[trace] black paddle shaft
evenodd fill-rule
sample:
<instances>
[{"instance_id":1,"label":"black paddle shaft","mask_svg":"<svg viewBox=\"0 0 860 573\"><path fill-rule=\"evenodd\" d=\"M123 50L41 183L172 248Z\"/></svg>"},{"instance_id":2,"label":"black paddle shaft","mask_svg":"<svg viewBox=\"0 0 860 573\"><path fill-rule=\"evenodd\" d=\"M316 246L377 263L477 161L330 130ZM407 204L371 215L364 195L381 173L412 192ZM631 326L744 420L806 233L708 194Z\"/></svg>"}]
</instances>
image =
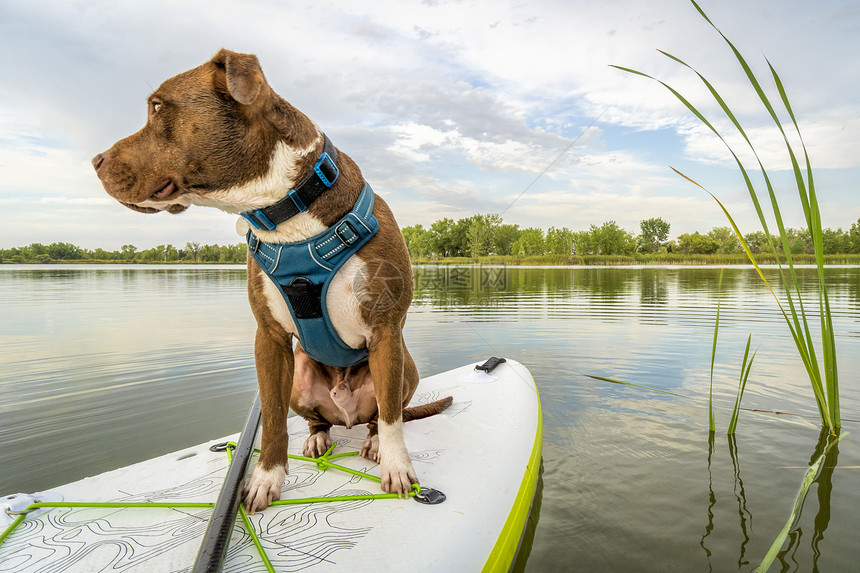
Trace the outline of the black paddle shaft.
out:
<instances>
[{"instance_id":1,"label":"black paddle shaft","mask_svg":"<svg viewBox=\"0 0 860 573\"><path fill-rule=\"evenodd\" d=\"M249 413L237 446L233 452L226 476L211 516L193 567L193 573L212 573L221 572L229 541L241 500L241 489L252 452L261 417L261 406L258 392Z\"/></svg>"}]
</instances>

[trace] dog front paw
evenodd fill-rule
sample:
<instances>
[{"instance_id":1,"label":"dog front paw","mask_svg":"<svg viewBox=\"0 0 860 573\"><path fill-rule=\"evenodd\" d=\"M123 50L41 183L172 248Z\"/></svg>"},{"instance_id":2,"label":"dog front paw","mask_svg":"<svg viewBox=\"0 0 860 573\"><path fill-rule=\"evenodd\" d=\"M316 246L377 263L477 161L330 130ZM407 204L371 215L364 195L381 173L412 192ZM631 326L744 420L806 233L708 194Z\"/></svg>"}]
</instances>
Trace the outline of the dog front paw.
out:
<instances>
[{"instance_id":1,"label":"dog front paw","mask_svg":"<svg viewBox=\"0 0 860 573\"><path fill-rule=\"evenodd\" d=\"M371 461L378 462L379 460L379 441L378 434L368 434L362 446L360 456Z\"/></svg>"},{"instance_id":2,"label":"dog front paw","mask_svg":"<svg viewBox=\"0 0 860 573\"><path fill-rule=\"evenodd\" d=\"M323 455L332 445L332 441L328 431L318 431L307 438L303 447L303 456L308 457L317 458Z\"/></svg>"},{"instance_id":3,"label":"dog front paw","mask_svg":"<svg viewBox=\"0 0 860 573\"><path fill-rule=\"evenodd\" d=\"M243 495L244 499L244 506L247 512L252 515L257 511L261 511L265 509L275 500L280 499L280 492L286 476L286 467L279 465L270 470L266 470L257 465L255 468Z\"/></svg>"},{"instance_id":4,"label":"dog front paw","mask_svg":"<svg viewBox=\"0 0 860 573\"><path fill-rule=\"evenodd\" d=\"M381 460L381 486L383 491L387 493L396 493L400 497L407 497L411 489L412 484L420 483L412 466L411 460L407 457L405 463L401 460L397 459L389 461L384 454Z\"/></svg>"},{"instance_id":5,"label":"dog front paw","mask_svg":"<svg viewBox=\"0 0 860 573\"><path fill-rule=\"evenodd\" d=\"M381 484L382 490L388 493L396 493L400 497L407 497L413 484L419 483L403 438L402 425L401 421L391 424L381 421L379 425L379 458L381 470Z\"/></svg>"}]
</instances>

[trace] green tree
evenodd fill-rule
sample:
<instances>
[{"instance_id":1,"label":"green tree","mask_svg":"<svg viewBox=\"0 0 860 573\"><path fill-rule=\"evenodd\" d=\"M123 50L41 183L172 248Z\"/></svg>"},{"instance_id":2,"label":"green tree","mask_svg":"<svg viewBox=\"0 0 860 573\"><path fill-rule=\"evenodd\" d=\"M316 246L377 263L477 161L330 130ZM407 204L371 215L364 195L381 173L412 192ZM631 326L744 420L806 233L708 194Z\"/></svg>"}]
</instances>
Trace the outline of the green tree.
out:
<instances>
[{"instance_id":1,"label":"green tree","mask_svg":"<svg viewBox=\"0 0 860 573\"><path fill-rule=\"evenodd\" d=\"M198 257L201 246L198 242L187 242L184 251L189 254L190 254L192 259L196 262L198 261Z\"/></svg>"},{"instance_id":2,"label":"green tree","mask_svg":"<svg viewBox=\"0 0 860 573\"><path fill-rule=\"evenodd\" d=\"M547 231L545 240L547 253L562 255L569 255L573 253L576 238L575 233L566 227L559 228L551 227Z\"/></svg>"},{"instance_id":3,"label":"green tree","mask_svg":"<svg viewBox=\"0 0 860 573\"><path fill-rule=\"evenodd\" d=\"M766 235L763 231L755 231L744 235L745 241L753 254L759 254L769 252L769 248Z\"/></svg>"},{"instance_id":4,"label":"green tree","mask_svg":"<svg viewBox=\"0 0 860 573\"><path fill-rule=\"evenodd\" d=\"M512 245L512 254L520 256L527 255L543 255L546 251L544 235L543 230L538 228L527 228L521 230L519 237Z\"/></svg>"},{"instance_id":5,"label":"green tree","mask_svg":"<svg viewBox=\"0 0 860 573\"><path fill-rule=\"evenodd\" d=\"M514 242L519 238L520 232L518 224L501 224L494 229L493 240L495 253L502 255L508 255L512 254L512 249Z\"/></svg>"},{"instance_id":6,"label":"green tree","mask_svg":"<svg viewBox=\"0 0 860 573\"><path fill-rule=\"evenodd\" d=\"M600 227L592 224L590 228L595 254L608 255L629 255L634 252L636 245L634 237L627 231L618 226L615 221L608 221L603 223Z\"/></svg>"},{"instance_id":7,"label":"green tree","mask_svg":"<svg viewBox=\"0 0 860 573\"><path fill-rule=\"evenodd\" d=\"M123 256L122 258L130 260L134 258L135 253L137 249L134 245L126 244L121 247L121 252Z\"/></svg>"},{"instance_id":8,"label":"green tree","mask_svg":"<svg viewBox=\"0 0 860 573\"><path fill-rule=\"evenodd\" d=\"M590 231L578 231L573 234L574 236L573 253L580 256L595 254L596 250L596 246L594 242L594 238Z\"/></svg>"},{"instance_id":9,"label":"green tree","mask_svg":"<svg viewBox=\"0 0 860 573\"><path fill-rule=\"evenodd\" d=\"M714 252L721 254L733 254L742 252L742 248L738 239L733 230L729 227L725 226L715 227L707 234L717 245L717 250Z\"/></svg>"},{"instance_id":10,"label":"green tree","mask_svg":"<svg viewBox=\"0 0 860 573\"><path fill-rule=\"evenodd\" d=\"M220 253L219 262L239 263L246 262L248 250L245 242L218 247Z\"/></svg>"},{"instance_id":11,"label":"green tree","mask_svg":"<svg viewBox=\"0 0 860 573\"><path fill-rule=\"evenodd\" d=\"M453 243L452 256L459 256L461 257L468 256L470 252L469 247L469 239L468 234L472 224L472 218L464 218L458 220L453 227L452 231Z\"/></svg>"},{"instance_id":12,"label":"green tree","mask_svg":"<svg viewBox=\"0 0 860 573\"><path fill-rule=\"evenodd\" d=\"M207 262L219 262L221 256L220 251L220 247L217 245L205 245L200 248L198 255L200 261Z\"/></svg>"},{"instance_id":13,"label":"green tree","mask_svg":"<svg viewBox=\"0 0 860 573\"><path fill-rule=\"evenodd\" d=\"M677 239L678 251L684 254L711 254L716 253L719 248L719 244L714 239L708 235L704 235L698 232L691 233L686 233L679 235Z\"/></svg>"},{"instance_id":14,"label":"green tree","mask_svg":"<svg viewBox=\"0 0 860 573\"><path fill-rule=\"evenodd\" d=\"M478 215L469 218L470 223L467 231L468 251L470 256L475 257L491 254L494 246L494 236L495 230L501 223L501 217L496 214Z\"/></svg>"},{"instance_id":15,"label":"green tree","mask_svg":"<svg viewBox=\"0 0 860 573\"><path fill-rule=\"evenodd\" d=\"M165 246L165 261L172 262L180 260L180 252L172 245L169 244Z\"/></svg>"},{"instance_id":16,"label":"green tree","mask_svg":"<svg viewBox=\"0 0 860 573\"><path fill-rule=\"evenodd\" d=\"M51 259L58 260L75 260L83 258L83 250L80 248L70 243L60 242L56 242L46 247L46 253Z\"/></svg>"},{"instance_id":17,"label":"green tree","mask_svg":"<svg viewBox=\"0 0 860 573\"><path fill-rule=\"evenodd\" d=\"M456 230L455 220L448 218L435 221L430 227L429 232L429 249L431 253L444 257L454 256L457 249Z\"/></svg>"},{"instance_id":18,"label":"green tree","mask_svg":"<svg viewBox=\"0 0 860 573\"><path fill-rule=\"evenodd\" d=\"M526 228L521 235L524 240L524 246L527 254L536 255L542 255L546 253L545 239L543 230L539 228Z\"/></svg>"},{"instance_id":19,"label":"green tree","mask_svg":"<svg viewBox=\"0 0 860 573\"><path fill-rule=\"evenodd\" d=\"M663 247L667 239L670 229L670 224L663 219L659 218L651 218L640 221L640 233L637 238L637 251L647 253L656 253Z\"/></svg>"},{"instance_id":20,"label":"green tree","mask_svg":"<svg viewBox=\"0 0 860 573\"><path fill-rule=\"evenodd\" d=\"M814 252L811 236L807 229L803 228L799 229L788 228L786 231L790 250L792 254L810 254Z\"/></svg>"},{"instance_id":21,"label":"green tree","mask_svg":"<svg viewBox=\"0 0 860 573\"><path fill-rule=\"evenodd\" d=\"M850 234L843 232L841 228L834 230L827 228L822 231L823 254L844 254L851 252L851 241Z\"/></svg>"},{"instance_id":22,"label":"green tree","mask_svg":"<svg viewBox=\"0 0 860 573\"><path fill-rule=\"evenodd\" d=\"M430 236L428 231L420 224L403 228L401 231L407 246L410 256L414 258L426 256L429 252L430 248Z\"/></svg>"},{"instance_id":23,"label":"green tree","mask_svg":"<svg viewBox=\"0 0 860 573\"><path fill-rule=\"evenodd\" d=\"M162 253L154 247L150 249L146 249L142 251L138 251L135 255L134 261L138 262L151 263L156 262L160 262L162 259Z\"/></svg>"},{"instance_id":24,"label":"green tree","mask_svg":"<svg viewBox=\"0 0 860 573\"><path fill-rule=\"evenodd\" d=\"M116 260L120 258L120 253L113 251L106 251L102 248L98 248L93 251L85 253L85 258L88 258L98 260Z\"/></svg>"},{"instance_id":25,"label":"green tree","mask_svg":"<svg viewBox=\"0 0 860 573\"><path fill-rule=\"evenodd\" d=\"M860 217L855 223L853 223L848 233L849 236L848 241L848 248L850 253L860 253Z\"/></svg>"},{"instance_id":26,"label":"green tree","mask_svg":"<svg viewBox=\"0 0 860 573\"><path fill-rule=\"evenodd\" d=\"M34 259L41 255L49 256L46 246L39 243L33 243L28 246L22 249L22 254L24 254L25 258L32 258Z\"/></svg>"},{"instance_id":27,"label":"green tree","mask_svg":"<svg viewBox=\"0 0 860 573\"><path fill-rule=\"evenodd\" d=\"M154 260L157 262L171 262L178 261L180 257L179 251L168 243L167 245L159 245L152 249L154 252Z\"/></svg>"}]
</instances>

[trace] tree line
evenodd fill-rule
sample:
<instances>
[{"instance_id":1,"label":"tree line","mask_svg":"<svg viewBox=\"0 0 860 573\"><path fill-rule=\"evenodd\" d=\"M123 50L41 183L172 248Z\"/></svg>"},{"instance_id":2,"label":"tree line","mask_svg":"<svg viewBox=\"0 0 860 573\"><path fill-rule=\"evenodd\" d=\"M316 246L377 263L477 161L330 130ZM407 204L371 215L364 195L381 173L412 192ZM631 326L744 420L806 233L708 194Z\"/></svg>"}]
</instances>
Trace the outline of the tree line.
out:
<instances>
[{"instance_id":1,"label":"tree line","mask_svg":"<svg viewBox=\"0 0 860 573\"><path fill-rule=\"evenodd\" d=\"M668 239L670 224L661 217L640 220L639 234L633 234L611 220L598 225L593 224L586 230L574 231L566 227L551 227L546 231L533 227L521 228L515 224L506 224L498 214L487 214L454 220L449 218L437 220L427 228L420 224L403 228L402 232L412 259L459 257L478 257L488 255L528 256L533 255L599 255L607 256L640 253L669 253L699 255L722 254L743 254L742 246L732 229L726 226L716 226L706 233L683 233L673 240ZM824 229L823 236L824 254L860 254L860 218L846 232L841 229ZM807 229L786 229L792 254L813 253L812 239ZM766 236L762 231L755 231L743 236L753 254L769 252Z\"/></svg>"},{"instance_id":2,"label":"tree line","mask_svg":"<svg viewBox=\"0 0 860 573\"><path fill-rule=\"evenodd\" d=\"M150 249L140 250L132 244L123 245L119 251L109 251L99 248L92 250L82 248L67 242L57 242L47 245L34 243L27 246L0 250L0 263L49 263L57 261L93 261L147 263L203 262L212 263L243 263L246 259L247 247L245 243L230 245L201 245L197 242L188 242L183 249L169 244L156 246Z\"/></svg>"},{"instance_id":3,"label":"tree line","mask_svg":"<svg viewBox=\"0 0 860 573\"><path fill-rule=\"evenodd\" d=\"M412 260L465 257L475 258L488 255L519 256L548 255L608 256L656 253L671 253L683 255L727 255L744 253L739 241L730 227L718 226L705 233L685 233L672 240L668 239L670 224L661 217L640 220L639 233L635 235L611 220L578 232L565 227L550 227L547 231L534 227L521 228L516 224L506 224L498 214L487 214L454 220L450 218L437 220L427 228L419 224L401 229ZM202 245L197 242L188 242L183 249L167 244L143 250L129 244L116 251L100 249L88 250L64 241L46 245L35 243L25 247L0 249L0 263L48 263L58 261L91 261L149 263L199 262L212 263L243 263L247 259L245 242L232 245ZM824 255L860 254L860 218L847 231L828 229L823 230ZM813 245L808 229L788 229L786 234L792 254L813 254ZM763 231L755 231L743 236L754 255L770 251Z\"/></svg>"}]
</instances>

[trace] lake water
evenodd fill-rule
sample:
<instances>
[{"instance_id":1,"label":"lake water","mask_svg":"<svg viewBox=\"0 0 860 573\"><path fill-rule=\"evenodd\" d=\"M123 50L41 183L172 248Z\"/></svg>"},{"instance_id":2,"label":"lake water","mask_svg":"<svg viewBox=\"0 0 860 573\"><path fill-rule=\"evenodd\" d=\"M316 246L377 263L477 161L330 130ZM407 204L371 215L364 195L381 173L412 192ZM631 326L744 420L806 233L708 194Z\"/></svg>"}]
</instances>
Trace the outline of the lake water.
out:
<instances>
[{"instance_id":1,"label":"lake water","mask_svg":"<svg viewBox=\"0 0 860 573\"><path fill-rule=\"evenodd\" d=\"M727 268L719 292L717 267L583 268L420 268L415 269L416 293L404 336L423 377L496 354L516 359L531 368L542 398L545 437L542 502L526 571L751 571L760 561L787 520L804 474L820 445L820 425L810 386L777 305L751 268ZM219 266L0 266L0 434L4 439L0 494L37 491L239 431L254 394L253 342L254 324L246 298L244 268ZM844 437L830 454L774 567L784 571L845 571L855 569L860 556L857 532L860 520L860 410L860 268L827 269L838 346ZM743 411L735 440L725 436L748 334L758 350L744 397L744 407L791 413L787 416ZM722 302L715 379L717 434L709 441L707 401L712 336L718 297ZM681 394L684 398L594 380L585 375L609 377ZM804 288L814 288L814 269L800 270ZM811 290L806 302L813 307L817 298ZM775 283L775 269L765 273Z\"/></svg>"}]
</instances>

